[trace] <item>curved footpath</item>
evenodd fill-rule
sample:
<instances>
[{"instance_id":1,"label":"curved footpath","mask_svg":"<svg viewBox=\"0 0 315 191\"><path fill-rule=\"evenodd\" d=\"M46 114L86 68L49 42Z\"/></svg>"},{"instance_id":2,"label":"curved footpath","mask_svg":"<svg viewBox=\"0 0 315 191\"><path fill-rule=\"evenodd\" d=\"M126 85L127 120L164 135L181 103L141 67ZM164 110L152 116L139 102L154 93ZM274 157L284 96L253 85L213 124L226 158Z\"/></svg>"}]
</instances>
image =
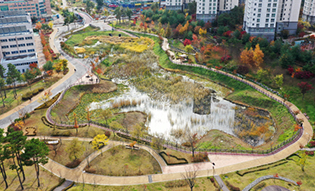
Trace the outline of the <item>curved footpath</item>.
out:
<instances>
[{"instance_id":1,"label":"curved footpath","mask_svg":"<svg viewBox=\"0 0 315 191\"><path fill-rule=\"evenodd\" d=\"M182 174L187 170L194 168L198 168L198 177L210 176L214 174L218 175L258 166L275 162L285 158L298 151L302 147L306 145L313 135L313 129L307 119L301 112L294 118L303 120L303 128L302 133L298 140L295 141L291 144L277 152L267 156L237 156L232 154L230 155L227 154L223 157L213 154L209 154L210 162L171 166L167 166L161 165L163 170L163 174L156 174L145 176L117 177L105 176L87 173L82 171L87 162L85 159L76 169L70 169L51 160L43 167L56 175L76 182L103 185L126 185L143 184L181 179L183 178ZM284 105L291 111L298 111L299 109L293 104L289 102L283 102L282 98L264 89L256 84L225 72L199 65L193 64L185 64L171 59L172 63L195 67L199 67L228 76L249 85L258 91L266 95ZM165 37L162 46L163 50L165 51L169 50L169 45ZM113 145L109 145L103 149L103 151L113 146L115 142L111 142ZM95 157L100 153L94 153L87 158ZM212 162L216 164L214 171L212 168ZM170 51L171 55L175 53ZM89 139L87 138L79 138L82 139Z\"/></svg>"}]
</instances>

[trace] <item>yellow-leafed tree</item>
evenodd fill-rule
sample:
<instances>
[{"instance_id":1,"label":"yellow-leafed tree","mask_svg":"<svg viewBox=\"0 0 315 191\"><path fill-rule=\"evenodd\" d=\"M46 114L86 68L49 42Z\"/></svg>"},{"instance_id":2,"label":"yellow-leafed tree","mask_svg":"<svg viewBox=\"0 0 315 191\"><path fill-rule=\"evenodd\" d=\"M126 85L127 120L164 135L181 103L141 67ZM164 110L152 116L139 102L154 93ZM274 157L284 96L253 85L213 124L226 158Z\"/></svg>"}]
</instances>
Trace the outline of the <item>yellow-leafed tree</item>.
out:
<instances>
[{"instance_id":1,"label":"yellow-leafed tree","mask_svg":"<svg viewBox=\"0 0 315 191\"><path fill-rule=\"evenodd\" d=\"M254 62L253 58L254 54L253 56L253 51L251 47L248 51L248 49L244 49L241 54L240 57L242 63L247 65L252 66Z\"/></svg>"},{"instance_id":2,"label":"yellow-leafed tree","mask_svg":"<svg viewBox=\"0 0 315 191\"><path fill-rule=\"evenodd\" d=\"M94 137L92 143L91 141L92 145L92 148L95 150L99 150L104 146L106 146L109 140L109 138L104 134L99 134Z\"/></svg>"},{"instance_id":3,"label":"yellow-leafed tree","mask_svg":"<svg viewBox=\"0 0 315 191\"><path fill-rule=\"evenodd\" d=\"M49 27L52 28L53 28L53 22L51 20L48 24Z\"/></svg>"},{"instance_id":4,"label":"yellow-leafed tree","mask_svg":"<svg viewBox=\"0 0 315 191\"><path fill-rule=\"evenodd\" d=\"M260 67L260 66L263 62L264 54L260 48L259 44L257 44L254 51L253 52L253 57L254 63L256 67Z\"/></svg>"},{"instance_id":5,"label":"yellow-leafed tree","mask_svg":"<svg viewBox=\"0 0 315 191\"><path fill-rule=\"evenodd\" d=\"M207 30L205 29L200 28L199 30L199 34L202 36L204 36L207 32Z\"/></svg>"}]
</instances>

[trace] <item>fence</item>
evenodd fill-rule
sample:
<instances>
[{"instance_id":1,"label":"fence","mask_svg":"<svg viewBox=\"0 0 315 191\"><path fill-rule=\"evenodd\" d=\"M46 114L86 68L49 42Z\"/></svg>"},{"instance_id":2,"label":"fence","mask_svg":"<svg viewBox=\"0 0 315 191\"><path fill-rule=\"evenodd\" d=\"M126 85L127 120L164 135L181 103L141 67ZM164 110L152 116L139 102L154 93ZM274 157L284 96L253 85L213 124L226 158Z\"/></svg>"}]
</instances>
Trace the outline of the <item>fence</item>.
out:
<instances>
[{"instance_id":1,"label":"fence","mask_svg":"<svg viewBox=\"0 0 315 191\"><path fill-rule=\"evenodd\" d=\"M271 155L280 151L284 149L292 144L298 140L303 134L303 128L301 128L290 138L284 141L278 145L267 150L247 150L225 149L197 149L193 152L197 153L195 154L204 152L220 154L251 155ZM240 77L235 76L229 73L218 70L201 65L182 63L178 63L174 62L170 59L174 64L178 64L203 68L232 78L248 85L267 96L272 99L280 103L286 107L294 118L297 123L300 123L300 121L293 112L288 104L286 104L284 100L279 100L283 98L273 95L267 91L264 91L263 87L257 86L252 82L247 81ZM127 136L132 137L130 133L124 129L119 129L111 128L106 124L99 123L94 121L82 121L80 125L88 124L92 124L103 129L110 131L118 132ZM54 104L49 107L46 113L46 117L52 124L53 122L50 116L51 109L57 105L63 97L66 91L70 88L77 85L89 85L96 84L92 82L90 83L76 83L69 86L64 90L58 99ZM191 148L184 147L175 143L169 141L165 141L163 145L164 147L176 150L187 153L192 153ZM152 137L147 136L138 138L143 141L150 142L152 141ZM66 122L60 122L59 126L74 126L74 123ZM164 37L164 44L167 40ZM157 36L156 34L151 36Z\"/></svg>"}]
</instances>

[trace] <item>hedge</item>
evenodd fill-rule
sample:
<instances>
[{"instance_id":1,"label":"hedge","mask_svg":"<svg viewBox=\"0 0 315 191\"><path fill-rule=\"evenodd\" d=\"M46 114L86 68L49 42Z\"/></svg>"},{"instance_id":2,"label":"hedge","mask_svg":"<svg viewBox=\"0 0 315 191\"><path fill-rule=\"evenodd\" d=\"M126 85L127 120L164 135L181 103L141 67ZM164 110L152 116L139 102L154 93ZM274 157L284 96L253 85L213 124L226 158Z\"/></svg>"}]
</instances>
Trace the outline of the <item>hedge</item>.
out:
<instances>
[{"instance_id":1,"label":"hedge","mask_svg":"<svg viewBox=\"0 0 315 191\"><path fill-rule=\"evenodd\" d=\"M266 170L271 168L274 167L287 163L289 161L284 160L280 160L280 161L270 164L259 166L261 167L256 167L245 170L241 172L240 171L236 171L237 174L241 176L243 176L249 173L250 173Z\"/></svg>"},{"instance_id":2,"label":"hedge","mask_svg":"<svg viewBox=\"0 0 315 191\"><path fill-rule=\"evenodd\" d=\"M135 141L140 144L144 144L150 146L151 145L150 142L135 138L136 137L131 137L124 134L119 133L115 133L118 134L116 135L122 138L129 139L127 140Z\"/></svg>"},{"instance_id":3,"label":"hedge","mask_svg":"<svg viewBox=\"0 0 315 191\"><path fill-rule=\"evenodd\" d=\"M41 119L44 124L45 125L51 128L54 128L55 125L51 123L47 120L46 116L42 116ZM56 125L56 128L61 130L72 129L76 129L72 126L60 126ZM88 125L86 124L82 125L79 125L79 128L85 127Z\"/></svg>"},{"instance_id":4,"label":"hedge","mask_svg":"<svg viewBox=\"0 0 315 191\"><path fill-rule=\"evenodd\" d=\"M45 89L42 87L40 87L38 88L28 92L22 96L22 100L25 101L31 99L31 98L39 93Z\"/></svg>"},{"instance_id":5,"label":"hedge","mask_svg":"<svg viewBox=\"0 0 315 191\"><path fill-rule=\"evenodd\" d=\"M45 108L49 108L52 104L56 102L59 97L61 93L58 93L58 94L54 96L54 97L42 104L36 108L34 109L37 110Z\"/></svg>"},{"instance_id":6,"label":"hedge","mask_svg":"<svg viewBox=\"0 0 315 191\"><path fill-rule=\"evenodd\" d=\"M54 130L51 134L51 136L70 136L70 131L66 130L68 131L62 131Z\"/></svg>"},{"instance_id":7,"label":"hedge","mask_svg":"<svg viewBox=\"0 0 315 191\"><path fill-rule=\"evenodd\" d=\"M168 155L163 151L159 153L159 154L167 164L168 165L173 165L184 164L188 164L188 161L184 158L179 158L173 155ZM174 163L168 163L168 159L167 161L166 157L170 157L174 158L179 161L183 161L182 162Z\"/></svg>"}]
</instances>

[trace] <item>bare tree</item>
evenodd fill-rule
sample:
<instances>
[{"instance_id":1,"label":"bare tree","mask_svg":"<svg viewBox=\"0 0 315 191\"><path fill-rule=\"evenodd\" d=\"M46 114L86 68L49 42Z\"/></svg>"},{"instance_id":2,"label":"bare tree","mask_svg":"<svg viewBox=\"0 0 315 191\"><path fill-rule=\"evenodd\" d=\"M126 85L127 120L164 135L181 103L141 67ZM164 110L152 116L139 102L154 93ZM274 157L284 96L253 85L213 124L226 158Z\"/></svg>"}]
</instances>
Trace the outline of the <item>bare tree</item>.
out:
<instances>
[{"instance_id":1,"label":"bare tree","mask_svg":"<svg viewBox=\"0 0 315 191\"><path fill-rule=\"evenodd\" d=\"M186 168L185 169L185 173L183 174L182 175L185 180L188 184L191 190L192 191L193 191L193 189L196 183L196 179L198 174L199 166L195 164L193 164L193 165Z\"/></svg>"},{"instance_id":2,"label":"bare tree","mask_svg":"<svg viewBox=\"0 0 315 191\"><path fill-rule=\"evenodd\" d=\"M198 149L200 145L198 144L199 140L198 133L192 131L190 128L186 127L185 130L185 141L189 143L189 147L191 148L192 156L193 158L194 156L194 152L195 154L196 149Z\"/></svg>"}]
</instances>

